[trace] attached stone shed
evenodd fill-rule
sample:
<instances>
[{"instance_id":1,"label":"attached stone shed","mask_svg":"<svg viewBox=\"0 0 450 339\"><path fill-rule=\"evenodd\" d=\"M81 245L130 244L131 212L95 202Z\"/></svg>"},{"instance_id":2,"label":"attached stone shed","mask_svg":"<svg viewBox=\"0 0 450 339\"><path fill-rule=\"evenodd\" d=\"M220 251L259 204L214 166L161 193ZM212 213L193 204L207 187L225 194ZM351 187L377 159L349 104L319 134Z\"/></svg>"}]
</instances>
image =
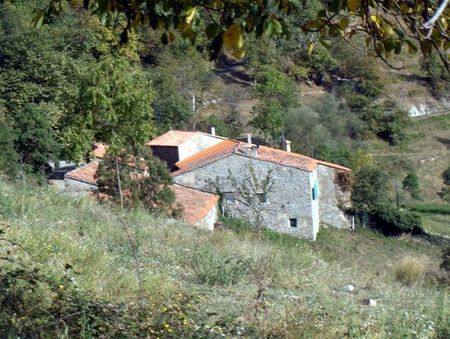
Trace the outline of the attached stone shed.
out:
<instances>
[{"instance_id":1,"label":"attached stone shed","mask_svg":"<svg viewBox=\"0 0 450 339\"><path fill-rule=\"evenodd\" d=\"M180 205L183 209L182 219L187 223L197 227L212 230L214 229L214 225L218 220L219 215L218 210L218 202L219 198L217 195L178 185L172 185L176 197L175 204ZM99 163L95 161L75 169L65 174L64 179L65 187L66 191L83 195L88 195L98 190L97 177L97 172Z\"/></svg>"},{"instance_id":2,"label":"attached stone shed","mask_svg":"<svg viewBox=\"0 0 450 339\"><path fill-rule=\"evenodd\" d=\"M69 172L64 175L64 185L66 190L69 191L79 193L87 193L95 191L98 189L97 182L96 174L98 169L98 163L99 162L95 161L84 165Z\"/></svg>"},{"instance_id":3,"label":"attached stone shed","mask_svg":"<svg viewBox=\"0 0 450 339\"><path fill-rule=\"evenodd\" d=\"M350 172L348 168L327 162L319 161L318 162L317 170L320 196L319 201L320 222L339 228L350 228L351 225L345 211L349 210L351 206L351 193Z\"/></svg>"},{"instance_id":4,"label":"attached stone shed","mask_svg":"<svg viewBox=\"0 0 450 339\"><path fill-rule=\"evenodd\" d=\"M219 217L218 204L219 197L217 195L183 186L175 184L174 183L173 188L176 198L176 203L180 205L183 209L183 220L189 224L207 230L213 231L215 223L217 222Z\"/></svg>"}]
</instances>

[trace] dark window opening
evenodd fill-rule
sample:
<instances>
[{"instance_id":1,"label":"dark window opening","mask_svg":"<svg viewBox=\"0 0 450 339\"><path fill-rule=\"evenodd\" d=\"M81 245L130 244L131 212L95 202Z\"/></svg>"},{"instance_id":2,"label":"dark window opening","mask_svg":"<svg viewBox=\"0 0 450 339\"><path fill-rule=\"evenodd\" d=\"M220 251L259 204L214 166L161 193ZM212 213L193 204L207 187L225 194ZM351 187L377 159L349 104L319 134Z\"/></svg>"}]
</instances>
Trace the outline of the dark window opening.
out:
<instances>
[{"instance_id":1,"label":"dark window opening","mask_svg":"<svg viewBox=\"0 0 450 339\"><path fill-rule=\"evenodd\" d=\"M267 193L263 192L265 193L257 193L256 195L258 198L260 203L266 203L268 200Z\"/></svg>"},{"instance_id":2,"label":"dark window opening","mask_svg":"<svg viewBox=\"0 0 450 339\"><path fill-rule=\"evenodd\" d=\"M226 202L233 203L235 202L235 196L233 192L227 192L229 193L224 193L224 199Z\"/></svg>"},{"instance_id":3,"label":"dark window opening","mask_svg":"<svg viewBox=\"0 0 450 339\"><path fill-rule=\"evenodd\" d=\"M291 229L292 228L297 228L297 219L295 218L291 219L289 219Z\"/></svg>"}]
</instances>

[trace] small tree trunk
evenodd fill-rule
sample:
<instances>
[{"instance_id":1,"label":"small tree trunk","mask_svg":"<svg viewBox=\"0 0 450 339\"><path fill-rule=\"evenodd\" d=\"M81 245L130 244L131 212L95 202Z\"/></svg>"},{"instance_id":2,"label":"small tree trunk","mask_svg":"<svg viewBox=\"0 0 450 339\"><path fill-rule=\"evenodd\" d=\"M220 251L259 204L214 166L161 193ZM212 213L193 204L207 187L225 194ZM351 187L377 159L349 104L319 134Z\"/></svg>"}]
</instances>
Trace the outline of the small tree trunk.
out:
<instances>
[{"instance_id":1,"label":"small tree trunk","mask_svg":"<svg viewBox=\"0 0 450 339\"><path fill-rule=\"evenodd\" d=\"M122 192L120 176L119 165L119 161L117 155L115 158L116 167L116 171L117 185L119 194L120 202L122 210L124 209L123 195Z\"/></svg>"}]
</instances>

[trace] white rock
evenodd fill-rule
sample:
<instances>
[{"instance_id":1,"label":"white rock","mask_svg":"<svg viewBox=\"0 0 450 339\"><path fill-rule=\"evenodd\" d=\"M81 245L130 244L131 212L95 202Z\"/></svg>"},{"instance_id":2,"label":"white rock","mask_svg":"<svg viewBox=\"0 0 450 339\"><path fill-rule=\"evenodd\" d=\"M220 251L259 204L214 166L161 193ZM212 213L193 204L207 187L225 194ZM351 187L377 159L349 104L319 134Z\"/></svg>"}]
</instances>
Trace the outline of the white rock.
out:
<instances>
[{"instance_id":1,"label":"white rock","mask_svg":"<svg viewBox=\"0 0 450 339\"><path fill-rule=\"evenodd\" d=\"M377 304L376 300L372 299L364 299L363 301L364 305L372 306L376 306Z\"/></svg>"},{"instance_id":2,"label":"white rock","mask_svg":"<svg viewBox=\"0 0 450 339\"><path fill-rule=\"evenodd\" d=\"M354 286L350 284L349 285L345 285L343 288L343 291L348 292L353 292L355 290L355 286Z\"/></svg>"}]
</instances>

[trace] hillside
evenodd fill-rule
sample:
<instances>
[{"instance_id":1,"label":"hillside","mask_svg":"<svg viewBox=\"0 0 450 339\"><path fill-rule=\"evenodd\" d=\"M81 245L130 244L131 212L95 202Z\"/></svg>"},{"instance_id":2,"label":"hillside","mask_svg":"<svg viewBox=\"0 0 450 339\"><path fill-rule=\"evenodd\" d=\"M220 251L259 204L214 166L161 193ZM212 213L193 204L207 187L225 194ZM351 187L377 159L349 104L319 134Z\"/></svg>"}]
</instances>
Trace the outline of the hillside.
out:
<instances>
[{"instance_id":1,"label":"hillside","mask_svg":"<svg viewBox=\"0 0 450 339\"><path fill-rule=\"evenodd\" d=\"M157 219L141 211L120 213L111 207L98 205L95 201L66 197L46 188L23 184L11 184L0 181L1 262L0 299L0 335L28 337L35 333L47 336L100 337L133 336L168 337L190 336L211 337L309 337L320 338L343 337L399 337L444 338L448 336L448 302L445 289L439 287L442 275L439 271L441 248L411 237L386 238L366 229L358 229L353 232L322 228L315 243L263 231L258 233L238 223L231 223L232 229L210 233L196 230L175 220ZM376 306L364 305L363 299L376 300Z\"/></svg>"}]
</instances>

